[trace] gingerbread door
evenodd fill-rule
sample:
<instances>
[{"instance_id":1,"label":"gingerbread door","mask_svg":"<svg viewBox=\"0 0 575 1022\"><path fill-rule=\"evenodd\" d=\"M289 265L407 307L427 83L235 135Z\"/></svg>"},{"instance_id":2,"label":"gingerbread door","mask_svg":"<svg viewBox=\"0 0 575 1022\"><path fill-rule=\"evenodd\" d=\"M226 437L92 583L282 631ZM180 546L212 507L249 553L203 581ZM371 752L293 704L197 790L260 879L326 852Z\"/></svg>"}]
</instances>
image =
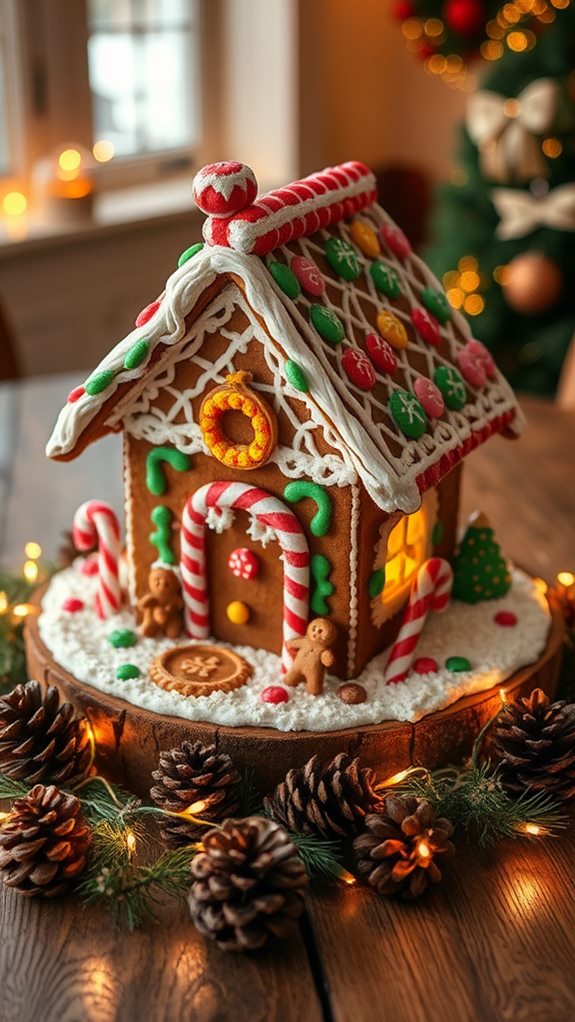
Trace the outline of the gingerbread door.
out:
<instances>
[{"instance_id":1,"label":"gingerbread door","mask_svg":"<svg viewBox=\"0 0 575 1022\"><path fill-rule=\"evenodd\" d=\"M309 550L304 532L292 510L276 497L258 487L242 482L222 481L209 483L199 488L187 501L182 517L181 542L181 566L187 630L192 637L203 640L210 635L238 645L248 645L281 653L284 669L292 661L285 642L305 633L308 616L309 592Z\"/></svg>"}]
</instances>

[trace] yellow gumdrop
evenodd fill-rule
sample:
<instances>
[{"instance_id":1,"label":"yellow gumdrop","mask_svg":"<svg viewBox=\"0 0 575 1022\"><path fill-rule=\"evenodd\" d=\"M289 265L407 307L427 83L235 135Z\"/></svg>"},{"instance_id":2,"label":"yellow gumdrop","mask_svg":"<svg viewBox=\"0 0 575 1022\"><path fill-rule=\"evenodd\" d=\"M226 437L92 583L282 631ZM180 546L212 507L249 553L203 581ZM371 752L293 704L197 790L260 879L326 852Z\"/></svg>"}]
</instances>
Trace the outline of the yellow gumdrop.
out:
<instances>
[{"instance_id":1,"label":"yellow gumdrop","mask_svg":"<svg viewBox=\"0 0 575 1022\"><path fill-rule=\"evenodd\" d=\"M233 624L245 624L249 620L250 614L249 607L241 601L233 601L227 605L226 613L228 618Z\"/></svg>"},{"instance_id":2,"label":"yellow gumdrop","mask_svg":"<svg viewBox=\"0 0 575 1022\"><path fill-rule=\"evenodd\" d=\"M392 313L386 310L382 310L377 317L377 326L379 333L390 345L396 349L404 349L408 347L408 336L405 327L399 318Z\"/></svg>"},{"instance_id":3,"label":"yellow gumdrop","mask_svg":"<svg viewBox=\"0 0 575 1022\"><path fill-rule=\"evenodd\" d=\"M379 241L376 232L367 224L360 220L354 220L351 226L351 235L353 240L363 254L372 259L377 257L381 252Z\"/></svg>"}]
</instances>

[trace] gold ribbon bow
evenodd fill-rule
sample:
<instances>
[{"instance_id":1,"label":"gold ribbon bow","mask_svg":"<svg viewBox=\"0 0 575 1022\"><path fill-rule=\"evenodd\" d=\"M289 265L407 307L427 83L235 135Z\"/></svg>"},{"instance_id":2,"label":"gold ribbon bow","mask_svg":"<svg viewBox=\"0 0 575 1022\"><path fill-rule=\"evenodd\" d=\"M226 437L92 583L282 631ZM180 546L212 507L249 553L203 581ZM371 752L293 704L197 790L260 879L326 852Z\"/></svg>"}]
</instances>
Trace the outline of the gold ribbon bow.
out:
<instances>
[{"instance_id":1,"label":"gold ribbon bow","mask_svg":"<svg viewBox=\"0 0 575 1022\"><path fill-rule=\"evenodd\" d=\"M542 78L531 82L515 100L484 89L470 96L467 104L466 125L470 137L480 150L480 163L483 174L490 179L504 183L515 181L519 182L547 176L548 171L537 137L546 134L553 124L560 90L559 84L552 79Z\"/></svg>"},{"instance_id":2,"label":"gold ribbon bow","mask_svg":"<svg viewBox=\"0 0 575 1022\"><path fill-rule=\"evenodd\" d=\"M491 192L491 198L501 221L496 230L496 235L503 240L524 237L541 226L563 231L575 231L575 183L569 183L559 186L539 198L527 191L499 188Z\"/></svg>"}]
</instances>

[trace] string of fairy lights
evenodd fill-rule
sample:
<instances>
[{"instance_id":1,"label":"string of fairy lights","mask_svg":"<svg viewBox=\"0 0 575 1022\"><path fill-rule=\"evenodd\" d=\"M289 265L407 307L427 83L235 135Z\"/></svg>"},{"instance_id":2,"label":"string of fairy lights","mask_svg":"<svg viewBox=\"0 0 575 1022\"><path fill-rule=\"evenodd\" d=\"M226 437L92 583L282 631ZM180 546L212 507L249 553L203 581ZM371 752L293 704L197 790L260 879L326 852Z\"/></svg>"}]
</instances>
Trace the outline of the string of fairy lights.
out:
<instances>
[{"instance_id":1,"label":"string of fairy lights","mask_svg":"<svg viewBox=\"0 0 575 1022\"><path fill-rule=\"evenodd\" d=\"M535 48L537 41L537 27L552 24L558 12L570 6L571 0L514 0L501 6L494 17L489 19L485 26L485 37L479 45L475 55L489 62L497 62L504 54L506 48L517 53L523 53ZM471 92L477 87L477 79L464 57L457 53L443 53L439 51L446 42L449 34L448 26L441 17L419 17L415 13L403 21L401 28L408 49L423 60L426 71L431 75L439 78L449 87Z\"/></svg>"}]
</instances>

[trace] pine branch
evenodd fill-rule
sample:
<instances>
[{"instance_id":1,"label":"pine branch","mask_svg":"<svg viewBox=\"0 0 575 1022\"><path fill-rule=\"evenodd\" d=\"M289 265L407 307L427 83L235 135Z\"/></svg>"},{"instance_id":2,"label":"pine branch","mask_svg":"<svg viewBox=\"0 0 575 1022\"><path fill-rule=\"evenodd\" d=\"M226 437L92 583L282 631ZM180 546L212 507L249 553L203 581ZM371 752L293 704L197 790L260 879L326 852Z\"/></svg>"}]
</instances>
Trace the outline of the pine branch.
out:
<instances>
[{"instance_id":1,"label":"pine branch","mask_svg":"<svg viewBox=\"0 0 575 1022\"><path fill-rule=\"evenodd\" d=\"M341 876L343 868L343 861L340 843L336 841L324 839L314 835L303 835L289 832L290 838L297 849L311 883L332 883Z\"/></svg>"},{"instance_id":2,"label":"pine branch","mask_svg":"<svg viewBox=\"0 0 575 1022\"><path fill-rule=\"evenodd\" d=\"M5 774L0 773L0 800L13 800L17 798L24 797L30 789L30 785L10 777Z\"/></svg>"},{"instance_id":3,"label":"pine branch","mask_svg":"<svg viewBox=\"0 0 575 1022\"><path fill-rule=\"evenodd\" d=\"M503 838L515 837L531 833L545 835L553 833L567 825L567 818L553 799L543 793L525 794L514 800L507 795L500 783L497 771L487 762L479 766L473 766L457 770L440 770L423 779L419 777L408 779L401 789L401 794L411 794L429 801L439 816L445 816L451 821L456 829L461 830L473 837L481 845L490 845Z\"/></svg>"},{"instance_id":4,"label":"pine branch","mask_svg":"<svg viewBox=\"0 0 575 1022\"><path fill-rule=\"evenodd\" d=\"M253 768L242 771L240 783L238 817L245 817L255 815L263 815L263 801L262 796L255 784Z\"/></svg>"}]
</instances>

